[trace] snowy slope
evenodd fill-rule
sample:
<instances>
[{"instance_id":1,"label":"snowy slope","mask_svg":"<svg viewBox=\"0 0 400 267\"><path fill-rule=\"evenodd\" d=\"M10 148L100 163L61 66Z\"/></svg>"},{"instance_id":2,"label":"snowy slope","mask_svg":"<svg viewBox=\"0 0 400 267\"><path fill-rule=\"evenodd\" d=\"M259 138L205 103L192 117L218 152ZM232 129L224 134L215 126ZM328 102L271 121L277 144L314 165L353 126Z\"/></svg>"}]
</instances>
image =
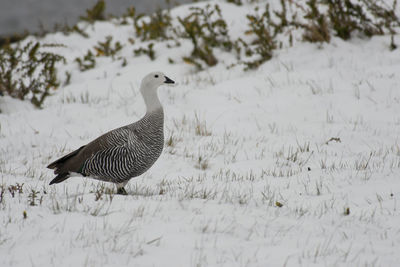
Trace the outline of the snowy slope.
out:
<instances>
[{"instance_id":1,"label":"snowy slope","mask_svg":"<svg viewBox=\"0 0 400 267\"><path fill-rule=\"evenodd\" d=\"M292 47L275 50L274 57L256 70L244 72L241 66L226 69L234 60L234 56L221 52L219 65L197 73L194 67L182 62L182 57L190 54L191 42L183 42L181 47L168 49L166 41L155 44L156 60L152 61L146 56L134 57L132 50L145 44L126 45L119 55L127 57L127 66L107 58L99 58L96 69L80 72L74 58L85 54L88 49L109 35L125 44L128 38L135 36L132 25L118 26L111 22L98 22L86 29L91 39L86 39L77 34L66 36L59 33L46 36L41 42L62 43L67 47L51 48L67 57L68 64L60 67L60 73L72 71L72 83L55 91L53 96L46 99L43 110L34 109L31 104L6 97L0 98L0 182L5 189L0 209L0 266L397 266L400 259L400 215L397 204L400 194L400 52L388 50L390 38L386 36L344 41L334 37L329 44L320 45L298 42ZM111 184L75 177L54 186L47 185L54 175L45 167L48 163L90 141L106 131L137 120L144 114L144 104L138 90L142 77L149 72L160 70L179 83L174 87L161 87L159 94L165 109L165 137L171 140L158 161L147 173L130 181L127 187L128 196L98 193L115 187ZM253 11L254 5L237 6L218 1L233 36L247 29L245 15ZM7 187L24 183L22 192L9 193ZM173 16L187 13L188 5L172 10ZM30 205L33 190L37 194L34 206ZM168 64L168 58L175 59L175 64Z\"/></svg>"}]
</instances>

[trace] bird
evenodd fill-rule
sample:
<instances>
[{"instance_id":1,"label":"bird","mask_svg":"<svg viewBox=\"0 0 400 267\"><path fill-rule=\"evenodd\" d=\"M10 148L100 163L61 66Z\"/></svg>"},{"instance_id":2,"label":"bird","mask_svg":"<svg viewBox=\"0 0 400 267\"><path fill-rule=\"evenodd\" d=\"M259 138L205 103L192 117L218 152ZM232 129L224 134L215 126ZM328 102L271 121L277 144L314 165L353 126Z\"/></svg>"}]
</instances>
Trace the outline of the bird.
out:
<instances>
[{"instance_id":1,"label":"bird","mask_svg":"<svg viewBox=\"0 0 400 267\"><path fill-rule=\"evenodd\" d=\"M50 185L60 183L72 176L78 175L116 184L118 194L126 195L127 193L124 187L132 177L136 177L144 173L154 164L161 154L164 146L164 113L163 108L157 94L158 87L165 84L172 84L176 83L161 72L152 72L144 77L140 86L140 91L146 106L146 113L141 119L133 123L110 131L102 135L91 142L64 156L49 164L47 168L52 169L57 176L49 182Z\"/></svg>"}]
</instances>

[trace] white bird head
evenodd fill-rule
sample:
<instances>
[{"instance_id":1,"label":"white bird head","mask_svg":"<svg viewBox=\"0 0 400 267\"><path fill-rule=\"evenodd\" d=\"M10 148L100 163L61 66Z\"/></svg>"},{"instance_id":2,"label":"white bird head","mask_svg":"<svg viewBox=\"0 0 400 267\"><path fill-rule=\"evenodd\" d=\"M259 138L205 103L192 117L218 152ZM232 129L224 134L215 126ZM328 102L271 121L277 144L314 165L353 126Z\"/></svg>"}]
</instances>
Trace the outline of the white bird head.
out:
<instances>
[{"instance_id":1,"label":"white bird head","mask_svg":"<svg viewBox=\"0 0 400 267\"><path fill-rule=\"evenodd\" d=\"M174 84L175 82L166 76L164 73L160 72L152 72L144 77L141 84L140 90L144 99L147 108L147 112L151 112L158 109L162 107L157 95L157 88L162 85L165 84Z\"/></svg>"},{"instance_id":2,"label":"white bird head","mask_svg":"<svg viewBox=\"0 0 400 267\"><path fill-rule=\"evenodd\" d=\"M153 72L147 75L143 78L141 88L149 88L147 89L153 88L151 89L157 88L162 85L165 84L174 84L175 82L166 76L164 73L160 72Z\"/></svg>"}]
</instances>

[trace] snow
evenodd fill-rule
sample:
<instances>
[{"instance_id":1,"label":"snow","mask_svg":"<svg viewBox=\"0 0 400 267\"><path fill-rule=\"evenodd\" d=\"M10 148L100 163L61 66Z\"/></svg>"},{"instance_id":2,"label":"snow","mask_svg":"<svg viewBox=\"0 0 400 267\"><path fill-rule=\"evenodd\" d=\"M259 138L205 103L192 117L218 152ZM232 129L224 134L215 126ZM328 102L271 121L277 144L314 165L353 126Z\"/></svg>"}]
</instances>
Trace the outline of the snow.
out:
<instances>
[{"instance_id":1,"label":"snow","mask_svg":"<svg viewBox=\"0 0 400 267\"><path fill-rule=\"evenodd\" d=\"M151 61L147 56L134 57L132 51L146 43L127 44L126 40L135 35L132 25L117 26L114 22L98 22L86 30L92 38L86 39L77 34L65 36L60 33L48 35L41 41L51 43L64 43L66 47L50 48L67 57L68 65L58 67L61 73L72 72L71 83L58 89L45 101L43 109L34 109L30 103L4 97L0 98L0 182L5 189L0 209L0 266L397 266L400 259L400 215L396 204L400 194L400 147L398 138L400 130L400 52L389 50L390 36L382 36L369 39L354 38L348 42L334 37L329 44L319 45L297 41L293 46L275 50L273 58L254 71L243 71L243 67L225 68L234 61L234 56L223 52L218 53L219 65L200 72L180 59L190 53L191 45L188 41L175 48L167 48L167 42L155 43L156 61ZM140 80L150 71L162 71L178 84L173 87L160 87L159 95L165 110L165 137L172 140L172 146L166 145L161 157L151 169L140 177L131 180L127 186L128 197L100 192L114 190L114 185L93 180L75 177L54 186L47 185L54 175L45 166L50 162L92 140L106 131L138 120L145 113L145 106L139 92ZM82 55L108 35L126 45L119 54L127 59L127 67L109 58L97 58L97 68L81 73L73 58ZM235 35L245 30L245 15L253 10L253 4L241 8L218 0L224 16ZM187 14L190 4L173 9L173 16ZM23 191L12 196L7 187L23 183ZM38 192L34 206L30 205L32 190ZM168 58L174 59L175 64L168 64Z\"/></svg>"}]
</instances>

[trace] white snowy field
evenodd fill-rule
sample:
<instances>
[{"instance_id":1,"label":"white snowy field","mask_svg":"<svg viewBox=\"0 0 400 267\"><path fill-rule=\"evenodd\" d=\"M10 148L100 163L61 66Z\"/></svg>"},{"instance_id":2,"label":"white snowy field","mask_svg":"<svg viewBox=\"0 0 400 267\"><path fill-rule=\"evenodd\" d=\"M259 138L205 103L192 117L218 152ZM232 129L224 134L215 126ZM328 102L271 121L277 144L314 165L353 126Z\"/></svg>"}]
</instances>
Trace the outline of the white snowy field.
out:
<instances>
[{"instance_id":1,"label":"white snowy field","mask_svg":"<svg viewBox=\"0 0 400 267\"><path fill-rule=\"evenodd\" d=\"M133 49L146 45L140 42L126 46L117 54L127 58L127 67L107 57L97 58L97 68L80 73L74 58L83 55L99 41L110 35L123 44L136 36L132 25L118 25L112 22L97 22L85 30L92 38L86 39L79 35L50 34L40 41L44 43L62 43L67 47L51 48L66 57L67 64L59 67L61 75L66 71L72 72L71 83L58 89L45 101L43 110L35 109L32 104L7 97L0 97L0 182L3 193L0 205L0 266L316 266L398 266L400 261L400 214L397 202L400 198L400 50L389 51L390 37L356 38L346 42L334 36L330 43L321 45L302 42L300 33L292 46L275 50L273 58L254 71L243 71L243 65L226 69L236 59L232 54L218 52L219 64L200 72L182 61L182 57L189 55L192 47L190 41L183 41L181 47L167 48L168 42L155 43L156 60L152 61L146 56L133 57ZM159 94L165 113L165 146L162 156L150 170L140 177L132 179L127 186L128 196L115 195L114 185L86 178L74 177L56 185L47 185L54 176L46 167L48 163L90 141L109 130L139 120L146 110L138 89L141 80L148 72L161 70L178 84L173 87L160 87ZM218 1L233 37L240 36L247 28L246 14L253 13L254 5L237 6ZM188 14L188 5L171 10L173 15ZM394 40L400 42L399 33Z\"/></svg>"}]
</instances>

